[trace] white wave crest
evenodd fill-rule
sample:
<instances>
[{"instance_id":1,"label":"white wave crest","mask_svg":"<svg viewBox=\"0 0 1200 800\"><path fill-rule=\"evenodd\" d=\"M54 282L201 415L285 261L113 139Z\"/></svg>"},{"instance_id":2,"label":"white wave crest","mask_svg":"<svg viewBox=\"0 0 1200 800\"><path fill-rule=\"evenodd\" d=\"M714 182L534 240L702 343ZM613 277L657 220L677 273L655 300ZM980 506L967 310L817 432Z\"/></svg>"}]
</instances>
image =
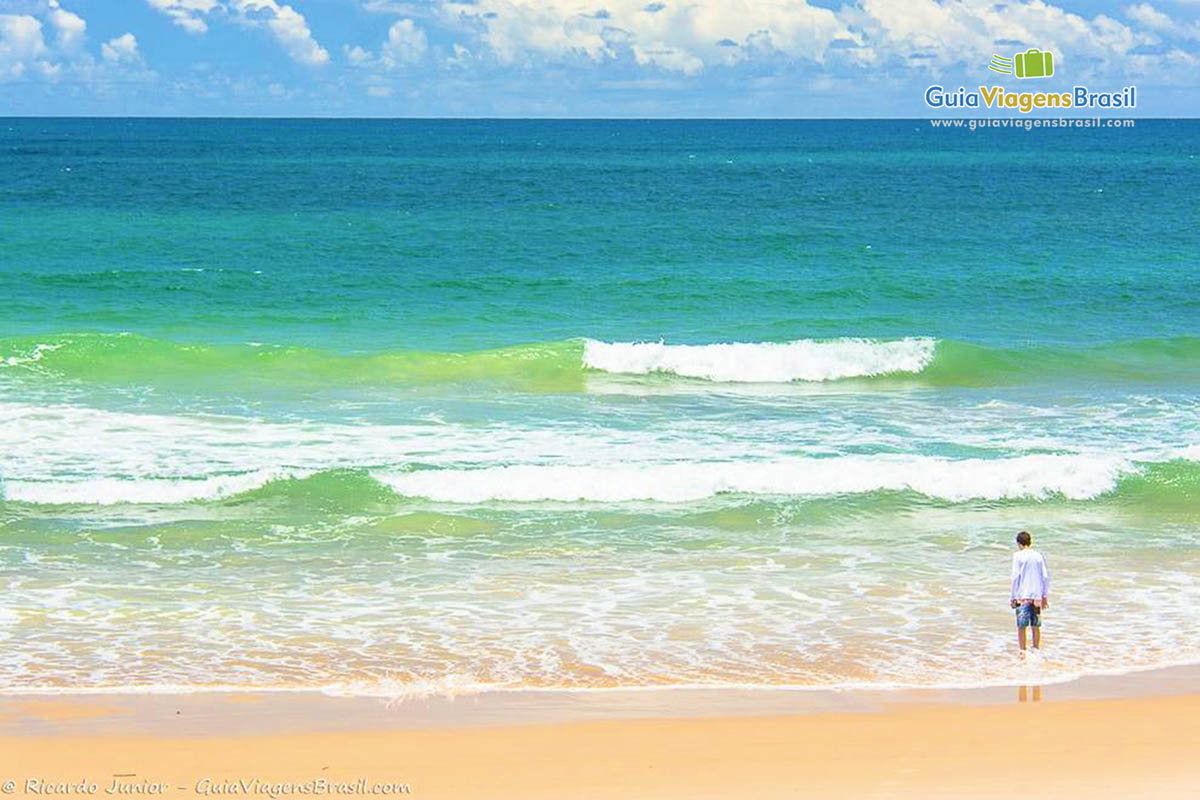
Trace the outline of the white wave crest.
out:
<instances>
[{"instance_id":1,"label":"white wave crest","mask_svg":"<svg viewBox=\"0 0 1200 800\"><path fill-rule=\"evenodd\" d=\"M824 381L898 373L919 373L931 362L936 346L934 338L909 338L890 341L850 338L825 341L803 340L784 343L732 343L701 345L668 345L664 343L609 343L586 339L583 360L585 367L610 373L643 374L658 372L722 382L775 383L797 381Z\"/></svg>"},{"instance_id":2,"label":"white wave crest","mask_svg":"<svg viewBox=\"0 0 1200 800\"><path fill-rule=\"evenodd\" d=\"M274 481L306 477L311 471L271 469L238 474L195 478L92 478L76 481L5 480L0 485L0 497L8 501L35 504L75 504L98 505L133 504L172 504L221 499L258 488Z\"/></svg>"},{"instance_id":3,"label":"white wave crest","mask_svg":"<svg viewBox=\"0 0 1200 800\"><path fill-rule=\"evenodd\" d=\"M1100 456L1031 455L1001 459L970 459L956 460L918 456L851 456L822 459L798 459L763 462L699 462L637 466L508 466L467 470L453 469L398 473L373 473L374 477L403 495L454 503L558 501L620 502L641 500L667 502L695 501L723 493L806 496L849 494L884 490L911 491L935 498L958 502L981 499L1039 499L1057 495L1072 499L1089 499L1113 490L1123 475L1137 473L1138 467L1126 459Z\"/></svg>"},{"instance_id":4,"label":"white wave crest","mask_svg":"<svg viewBox=\"0 0 1200 800\"><path fill-rule=\"evenodd\" d=\"M700 500L720 494L823 496L881 491L913 491L929 497L953 501L1044 498L1056 495L1079 500L1093 498L1115 489L1122 476L1139 472L1139 466L1124 458L1077 455L1033 455L1010 458L955 460L921 456L854 456L763 461L694 462L624 466L524 465L467 469L435 469L412 472L372 471L372 477L402 495L455 503L562 501L607 502L641 501L684 502ZM201 478L91 478L75 481L6 480L0 486L2 499L33 504L172 504L223 499L280 480L305 478L317 471L280 468Z\"/></svg>"}]
</instances>

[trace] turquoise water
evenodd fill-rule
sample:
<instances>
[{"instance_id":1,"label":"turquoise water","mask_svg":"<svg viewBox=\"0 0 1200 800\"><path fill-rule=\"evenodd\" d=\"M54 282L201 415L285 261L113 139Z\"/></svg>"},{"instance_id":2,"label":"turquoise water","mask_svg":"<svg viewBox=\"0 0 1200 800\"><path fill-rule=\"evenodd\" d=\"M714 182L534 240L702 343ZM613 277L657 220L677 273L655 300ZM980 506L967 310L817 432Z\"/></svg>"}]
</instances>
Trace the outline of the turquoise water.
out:
<instances>
[{"instance_id":1,"label":"turquoise water","mask_svg":"<svg viewBox=\"0 0 1200 800\"><path fill-rule=\"evenodd\" d=\"M380 693L532 686L581 688L656 685L946 685L1047 679L1200 659L1200 122L1143 120L1135 130L949 132L913 122L8 120L0 123L0 602L0 689L260 686ZM1032 529L1056 576L1044 658L1021 666L1011 658L1006 569L1013 533Z\"/></svg>"}]
</instances>

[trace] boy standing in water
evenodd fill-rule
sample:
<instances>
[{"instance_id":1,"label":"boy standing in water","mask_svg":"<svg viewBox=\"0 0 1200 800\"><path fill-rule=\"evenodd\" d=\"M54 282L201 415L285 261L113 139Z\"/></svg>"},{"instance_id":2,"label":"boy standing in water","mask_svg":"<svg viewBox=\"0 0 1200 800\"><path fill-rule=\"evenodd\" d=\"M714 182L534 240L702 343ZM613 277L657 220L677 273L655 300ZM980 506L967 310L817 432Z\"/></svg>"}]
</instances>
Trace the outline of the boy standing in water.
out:
<instances>
[{"instance_id":1,"label":"boy standing in water","mask_svg":"<svg viewBox=\"0 0 1200 800\"><path fill-rule=\"evenodd\" d=\"M1045 560L1041 553L1031 548L1032 538L1028 532L1022 531L1015 537L1019 548L1012 560L1010 605L1016 612L1019 648L1023 657L1026 649L1026 628L1032 628L1032 646L1035 650L1040 648L1040 612L1048 607L1049 575Z\"/></svg>"}]
</instances>

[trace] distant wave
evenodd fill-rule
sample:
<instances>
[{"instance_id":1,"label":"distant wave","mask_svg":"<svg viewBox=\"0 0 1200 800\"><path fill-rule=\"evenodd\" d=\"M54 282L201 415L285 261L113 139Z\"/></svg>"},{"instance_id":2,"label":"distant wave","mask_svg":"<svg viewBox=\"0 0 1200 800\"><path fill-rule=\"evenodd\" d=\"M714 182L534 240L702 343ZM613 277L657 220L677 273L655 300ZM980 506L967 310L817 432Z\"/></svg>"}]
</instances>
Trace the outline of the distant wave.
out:
<instances>
[{"instance_id":1,"label":"distant wave","mask_svg":"<svg viewBox=\"0 0 1200 800\"><path fill-rule=\"evenodd\" d=\"M320 387L493 382L528 390L585 391L589 376L616 375L630 380L776 384L794 382L863 381L882 388L891 385L1002 385L1065 377L1114 381L1200 382L1200 338L1145 339L1087 346L1047 345L996 347L923 337L883 340L860 338L703 344L669 344L662 342L607 342L585 338L462 352L399 350L368 353L338 353L296 346L261 344L184 344L126 333L118 334L68 334L0 339L0 373L108 383L147 385L195 384L211 387L213 379L272 386Z\"/></svg>"},{"instance_id":2,"label":"distant wave","mask_svg":"<svg viewBox=\"0 0 1200 800\"><path fill-rule=\"evenodd\" d=\"M620 503L642 501L686 504L723 494L804 497L910 492L936 500L955 502L1015 500L1092 500L1109 494L1141 503L1200 502L1200 464L1184 458L1147 464L1103 455L1028 455L994 459L949 459L927 456L850 456L755 462L706 462L613 466L526 465L469 469L424 469L411 471L346 469L315 471L282 468L200 478L96 478L58 481L8 480L0 483L0 498L9 502L58 505L164 504L281 498L292 504L318 502L324 507L360 507L366 504L420 499L457 504L553 502Z\"/></svg>"},{"instance_id":3,"label":"distant wave","mask_svg":"<svg viewBox=\"0 0 1200 800\"><path fill-rule=\"evenodd\" d=\"M893 341L847 338L827 341L803 340L784 343L742 343L699 345L668 345L664 343L608 343L589 339L584 342L583 363L585 367L606 372L630 374L668 373L683 377L725 382L781 383L795 381L824 381L900 373L920 373L934 358L935 340L927 338L909 338Z\"/></svg>"}]
</instances>

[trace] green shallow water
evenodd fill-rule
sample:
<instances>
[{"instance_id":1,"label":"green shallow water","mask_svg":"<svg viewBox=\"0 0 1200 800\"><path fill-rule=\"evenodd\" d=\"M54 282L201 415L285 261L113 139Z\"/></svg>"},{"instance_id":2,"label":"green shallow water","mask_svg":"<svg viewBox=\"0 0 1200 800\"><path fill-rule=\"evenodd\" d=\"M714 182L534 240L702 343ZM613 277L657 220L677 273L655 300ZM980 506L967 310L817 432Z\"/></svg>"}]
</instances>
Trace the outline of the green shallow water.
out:
<instances>
[{"instance_id":1,"label":"green shallow water","mask_svg":"<svg viewBox=\"0 0 1200 800\"><path fill-rule=\"evenodd\" d=\"M543 391L584 391L586 373L642 375L650 380L704 378L698 375L676 372L667 364L649 370L632 357L625 369L596 367L588 362L585 339L521 344L502 348L461 352L411 351L407 350L342 353L305 347L259 343L229 344L182 343L134 334L60 334L0 339L0 369L48 381L72 380L108 384L173 388L202 386L214 380L232 383L229 390L253 390L255 386L329 388L480 383ZM957 341L937 340L928 362L916 367L880 364L878 373L846 376L880 388L895 386L974 386L1009 385L1040 381L1129 382L1200 387L1200 337L1179 337L1168 339L1138 339L1091 345L1032 345L1024 347L992 347ZM754 382L735 374L729 382ZM804 381L803 372L790 380Z\"/></svg>"}]
</instances>

